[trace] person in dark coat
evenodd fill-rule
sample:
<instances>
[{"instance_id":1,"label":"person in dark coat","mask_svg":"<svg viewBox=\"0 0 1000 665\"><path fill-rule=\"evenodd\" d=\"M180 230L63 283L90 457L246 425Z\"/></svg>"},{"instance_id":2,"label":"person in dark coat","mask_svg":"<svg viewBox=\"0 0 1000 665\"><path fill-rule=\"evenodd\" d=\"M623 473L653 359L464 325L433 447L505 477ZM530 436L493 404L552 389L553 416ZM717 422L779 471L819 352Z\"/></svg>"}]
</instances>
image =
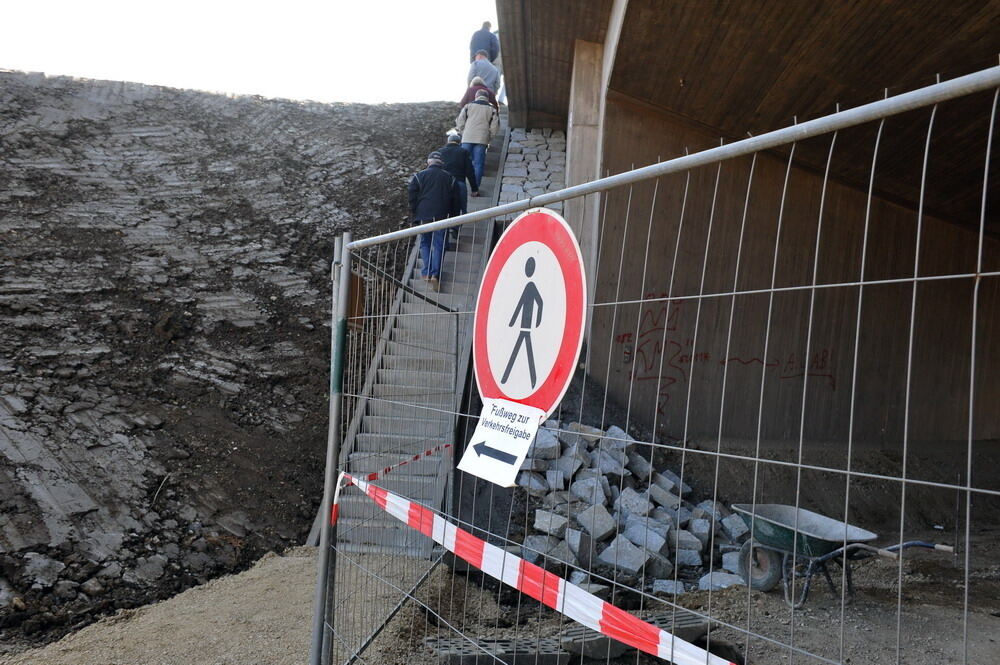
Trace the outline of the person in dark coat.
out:
<instances>
[{"instance_id":1,"label":"person in dark coat","mask_svg":"<svg viewBox=\"0 0 1000 665\"><path fill-rule=\"evenodd\" d=\"M456 179L460 192L459 196L461 205L460 213L464 215L467 211L467 196L470 191L473 197L478 196L479 185L469 151L461 147L462 138L460 134L453 133L448 135L446 145L438 150L442 157L444 163L443 168Z\"/></svg>"},{"instance_id":2,"label":"person in dark coat","mask_svg":"<svg viewBox=\"0 0 1000 665\"><path fill-rule=\"evenodd\" d=\"M475 60L476 52L483 49L488 54L488 58L491 63L496 60L500 50L500 46L498 38L495 34L491 32L491 23L487 21L483 23L481 29L473 33L470 43L470 63Z\"/></svg>"},{"instance_id":3,"label":"person in dark coat","mask_svg":"<svg viewBox=\"0 0 1000 665\"><path fill-rule=\"evenodd\" d=\"M438 150L442 157L444 164L443 168L454 177L459 188L460 209L459 214L465 214L468 210L468 195L471 190L472 197L477 197L479 186L469 151L461 146L461 134L453 133L447 136L446 145ZM457 242L458 236L458 228L454 227L448 230L451 241ZM449 251L455 248L450 241L446 247Z\"/></svg>"},{"instance_id":4,"label":"person in dark coat","mask_svg":"<svg viewBox=\"0 0 1000 665\"><path fill-rule=\"evenodd\" d=\"M499 110L499 106L497 99L492 90L491 91L480 76L475 76L471 81L463 97L460 102L460 106L463 107L468 104L474 102L476 98L476 94L480 91L486 92L489 103L496 109Z\"/></svg>"},{"instance_id":5,"label":"person in dark coat","mask_svg":"<svg viewBox=\"0 0 1000 665\"><path fill-rule=\"evenodd\" d=\"M412 176L408 188L411 219L414 223L430 222L449 218L460 211L459 189L455 178L443 169L444 161L439 151L434 151L427 156L427 168ZM445 249L445 229L435 231L421 234L420 239L420 251L422 262L422 277L429 282L433 291L440 291L440 271Z\"/></svg>"}]
</instances>

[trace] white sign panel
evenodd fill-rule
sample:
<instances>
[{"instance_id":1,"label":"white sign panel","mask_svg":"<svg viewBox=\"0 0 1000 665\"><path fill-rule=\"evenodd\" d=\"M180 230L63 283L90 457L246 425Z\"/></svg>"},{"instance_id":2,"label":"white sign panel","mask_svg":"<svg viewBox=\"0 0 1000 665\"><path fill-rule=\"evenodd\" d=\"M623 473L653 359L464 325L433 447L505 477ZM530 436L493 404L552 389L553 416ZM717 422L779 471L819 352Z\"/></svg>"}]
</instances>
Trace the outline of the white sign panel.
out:
<instances>
[{"instance_id":1,"label":"white sign panel","mask_svg":"<svg viewBox=\"0 0 1000 665\"><path fill-rule=\"evenodd\" d=\"M503 487L514 487L517 474L523 463L545 414L541 409L501 399L486 399L475 431L457 468Z\"/></svg>"}]
</instances>

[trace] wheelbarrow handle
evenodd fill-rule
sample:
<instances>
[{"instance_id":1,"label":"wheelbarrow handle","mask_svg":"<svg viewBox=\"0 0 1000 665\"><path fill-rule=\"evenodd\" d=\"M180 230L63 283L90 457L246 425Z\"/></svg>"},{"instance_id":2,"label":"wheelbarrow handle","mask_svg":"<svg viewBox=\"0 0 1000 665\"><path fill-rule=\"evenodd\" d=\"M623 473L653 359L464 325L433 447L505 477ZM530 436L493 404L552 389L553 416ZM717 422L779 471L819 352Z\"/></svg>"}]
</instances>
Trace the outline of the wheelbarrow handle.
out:
<instances>
[{"instance_id":1,"label":"wheelbarrow handle","mask_svg":"<svg viewBox=\"0 0 1000 665\"><path fill-rule=\"evenodd\" d=\"M885 549L891 552L897 552L903 549L914 547L918 547L952 553L955 551L953 546L938 544L926 541L909 541L903 543L890 546Z\"/></svg>"}]
</instances>

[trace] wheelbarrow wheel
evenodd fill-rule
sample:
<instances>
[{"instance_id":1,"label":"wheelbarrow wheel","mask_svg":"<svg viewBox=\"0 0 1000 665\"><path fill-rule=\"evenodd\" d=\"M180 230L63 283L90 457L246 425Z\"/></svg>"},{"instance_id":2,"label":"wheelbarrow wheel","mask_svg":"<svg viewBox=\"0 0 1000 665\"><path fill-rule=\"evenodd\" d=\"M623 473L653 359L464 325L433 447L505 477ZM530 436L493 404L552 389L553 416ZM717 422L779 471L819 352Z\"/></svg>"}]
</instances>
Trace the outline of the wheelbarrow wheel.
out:
<instances>
[{"instance_id":1,"label":"wheelbarrow wheel","mask_svg":"<svg viewBox=\"0 0 1000 665\"><path fill-rule=\"evenodd\" d=\"M739 564L739 573L751 588L758 591L767 592L773 589L781 579L782 571L782 562L780 554L772 550L762 548L748 540L743 545L740 551Z\"/></svg>"}]
</instances>

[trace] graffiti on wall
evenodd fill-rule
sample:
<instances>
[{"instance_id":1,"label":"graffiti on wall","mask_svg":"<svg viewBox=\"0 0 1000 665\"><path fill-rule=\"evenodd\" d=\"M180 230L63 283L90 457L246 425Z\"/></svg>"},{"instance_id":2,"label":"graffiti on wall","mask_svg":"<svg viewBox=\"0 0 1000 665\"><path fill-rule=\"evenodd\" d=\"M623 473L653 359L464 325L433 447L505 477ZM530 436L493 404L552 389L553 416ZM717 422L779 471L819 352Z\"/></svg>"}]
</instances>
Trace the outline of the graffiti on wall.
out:
<instances>
[{"instance_id":1,"label":"graffiti on wall","mask_svg":"<svg viewBox=\"0 0 1000 665\"><path fill-rule=\"evenodd\" d=\"M677 387L687 383L692 365L713 362L736 369L762 367L781 381L805 377L816 380L831 390L836 390L836 379L833 369L833 350L828 347L811 350L807 359L804 351L787 351L779 349L766 360L760 357L717 357L711 352L695 348L695 340L683 332L679 324L686 309L690 310L690 302L683 300L666 300L667 294L646 293L645 300L652 300L641 313L638 329L619 331L613 339L624 364L629 366L628 378L638 385L654 383L657 387L656 403L658 415L666 415L666 408ZM704 340L698 346L705 347Z\"/></svg>"}]
</instances>

